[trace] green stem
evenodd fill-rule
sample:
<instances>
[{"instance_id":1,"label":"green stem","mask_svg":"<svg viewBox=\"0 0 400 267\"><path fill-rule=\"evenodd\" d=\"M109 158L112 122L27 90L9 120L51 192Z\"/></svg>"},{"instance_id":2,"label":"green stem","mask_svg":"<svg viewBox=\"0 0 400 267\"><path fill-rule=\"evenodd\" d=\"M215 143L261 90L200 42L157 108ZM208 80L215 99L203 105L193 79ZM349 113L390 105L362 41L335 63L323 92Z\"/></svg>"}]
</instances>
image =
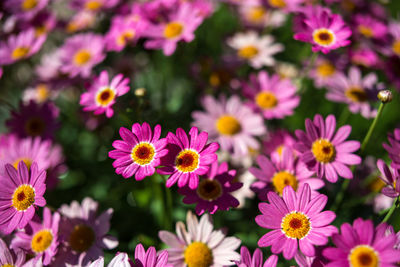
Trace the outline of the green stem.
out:
<instances>
[{"instance_id":1,"label":"green stem","mask_svg":"<svg viewBox=\"0 0 400 267\"><path fill-rule=\"evenodd\" d=\"M377 114L372 123L362 143L360 153L364 152L365 149L367 145L368 144L373 132L376 127L377 123L379 119L382 114L383 110L385 106L385 103L381 103L378 110Z\"/></svg>"},{"instance_id":2,"label":"green stem","mask_svg":"<svg viewBox=\"0 0 400 267\"><path fill-rule=\"evenodd\" d=\"M400 199L396 198L391 207L389 211L386 215L382 221L382 223L385 222L387 222L390 218L394 212L396 208L398 205L398 200Z\"/></svg>"}]
</instances>

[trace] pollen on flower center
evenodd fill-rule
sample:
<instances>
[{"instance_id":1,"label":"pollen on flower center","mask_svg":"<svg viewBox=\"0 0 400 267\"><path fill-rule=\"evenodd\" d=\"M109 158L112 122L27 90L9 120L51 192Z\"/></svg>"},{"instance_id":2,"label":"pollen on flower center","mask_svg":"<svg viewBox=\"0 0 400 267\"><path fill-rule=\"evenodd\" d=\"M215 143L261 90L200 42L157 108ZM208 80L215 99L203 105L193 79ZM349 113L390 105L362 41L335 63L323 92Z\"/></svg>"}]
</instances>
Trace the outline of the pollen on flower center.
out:
<instances>
[{"instance_id":1,"label":"pollen on flower center","mask_svg":"<svg viewBox=\"0 0 400 267\"><path fill-rule=\"evenodd\" d=\"M135 31L131 30L126 30L128 31L124 31L121 35L118 36L117 40L117 44L121 46L123 46L125 45L127 40L132 40L135 36Z\"/></svg>"},{"instance_id":2,"label":"pollen on flower center","mask_svg":"<svg viewBox=\"0 0 400 267\"><path fill-rule=\"evenodd\" d=\"M285 8L286 6L286 2L283 0L270 0L268 1L271 6L277 8Z\"/></svg>"},{"instance_id":3,"label":"pollen on flower center","mask_svg":"<svg viewBox=\"0 0 400 267\"><path fill-rule=\"evenodd\" d=\"M205 244L201 242L194 242L187 246L187 247L184 252L184 262L186 263L188 267L210 267L213 262L213 257L211 249Z\"/></svg>"},{"instance_id":4,"label":"pollen on flower center","mask_svg":"<svg viewBox=\"0 0 400 267\"><path fill-rule=\"evenodd\" d=\"M8 264L4 264L6 265L2 265L1 267L16 267L14 265Z\"/></svg>"},{"instance_id":5,"label":"pollen on flower center","mask_svg":"<svg viewBox=\"0 0 400 267\"><path fill-rule=\"evenodd\" d=\"M164 37L168 39L172 39L178 37L182 34L184 27L182 23L178 22L170 22L165 26L164 33Z\"/></svg>"},{"instance_id":6,"label":"pollen on flower center","mask_svg":"<svg viewBox=\"0 0 400 267\"><path fill-rule=\"evenodd\" d=\"M38 3L38 1L36 0L24 0L22 3L21 7L24 11L28 11L36 7Z\"/></svg>"},{"instance_id":7,"label":"pollen on flower center","mask_svg":"<svg viewBox=\"0 0 400 267\"><path fill-rule=\"evenodd\" d=\"M33 236L31 243L32 252L33 251L36 253L41 253L48 249L50 246L53 240L53 236L50 230L44 229L39 231Z\"/></svg>"},{"instance_id":8,"label":"pollen on flower center","mask_svg":"<svg viewBox=\"0 0 400 267\"><path fill-rule=\"evenodd\" d=\"M16 210L20 211L24 211L34 204L35 200L35 193L34 189L31 185L23 184L16 188L13 194L12 199L12 205Z\"/></svg>"},{"instance_id":9,"label":"pollen on flower center","mask_svg":"<svg viewBox=\"0 0 400 267\"><path fill-rule=\"evenodd\" d=\"M371 247L367 245L358 245L351 250L348 259L352 267L378 267L379 265L379 257L377 252Z\"/></svg>"},{"instance_id":10,"label":"pollen on flower center","mask_svg":"<svg viewBox=\"0 0 400 267\"><path fill-rule=\"evenodd\" d=\"M296 176L295 176L287 171L281 171L276 173L275 173L272 179L272 183L277 193L282 196L283 190L285 187L289 185L296 191L298 187L298 182Z\"/></svg>"},{"instance_id":11,"label":"pollen on flower center","mask_svg":"<svg viewBox=\"0 0 400 267\"><path fill-rule=\"evenodd\" d=\"M313 35L313 39L316 44L323 46L328 46L332 45L335 41L335 37L334 33L330 30L325 28L320 28L322 29L318 29L314 30Z\"/></svg>"},{"instance_id":12,"label":"pollen on flower center","mask_svg":"<svg viewBox=\"0 0 400 267\"><path fill-rule=\"evenodd\" d=\"M245 59L251 59L255 57L259 52L258 48L252 45L247 46L243 47L238 50L238 56Z\"/></svg>"},{"instance_id":13,"label":"pollen on flower center","mask_svg":"<svg viewBox=\"0 0 400 267\"><path fill-rule=\"evenodd\" d=\"M204 179L200 181L199 185L196 191L197 191L198 196L204 200L211 201L218 199L222 194L222 187L219 181L218 180Z\"/></svg>"},{"instance_id":14,"label":"pollen on flower center","mask_svg":"<svg viewBox=\"0 0 400 267\"><path fill-rule=\"evenodd\" d=\"M32 164L33 163L31 159L29 158L19 158L12 164L15 169L19 168L18 167L19 162L22 161L26 164L27 168L30 169L30 167Z\"/></svg>"},{"instance_id":15,"label":"pollen on flower center","mask_svg":"<svg viewBox=\"0 0 400 267\"><path fill-rule=\"evenodd\" d=\"M28 47L20 46L22 47L16 47L13 51L11 55L12 59L17 60L18 60L24 57L30 52L30 48Z\"/></svg>"},{"instance_id":16,"label":"pollen on flower center","mask_svg":"<svg viewBox=\"0 0 400 267\"><path fill-rule=\"evenodd\" d=\"M86 64L91 58L91 56L90 52L86 49L82 49L75 53L74 58L74 63L78 66L82 66Z\"/></svg>"},{"instance_id":17,"label":"pollen on flower center","mask_svg":"<svg viewBox=\"0 0 400 267\"><path fill-rule=\"evenodd\" d=\"M256 95L255 100L258 106L263 109L269 109L277 106L278 102L277 98L276 97L273 93L269 92L261 92Z\"/></svg>"},{"instance_id":18,"label":"pollen on flower center","mask_svg":"<svg viewBox=\"0 0 400 267\"><path fill-rule=\"evenodd\" d=\"M94 0L90 1L89 1L85 3L85 7L88 11L89 10L95 11L102 7L102 3L98 1Z\"/></svg>"},{"instance_id":19,"label":"pollen on flower center","mask_svg":"<svg viewBox=\"0 0 400 267\"><path fill-rule=\"evenodd\" d=\"M198 168L199 164L199 160L200 156L199 155L196 151L188 149L185 149L178 154L176 158L175 163L177 169L182 172L192 172Z\"/></svg>"},{"instance_id":20,"label":"pollen on flower center","mask_svg":"<svg viewBox=\"0 0 400 267\"><path fill-rule=\"evenodd\" d=\"M309 218L304 214L300 212L293 212L288 214L282 219L281 228L282 232L288 237L294 239L301 239L307 236L311 228L311 224Z\"/></svg>"},{"instance_id":21,"label":"pollen on flower center","mask_svg":"<svg viewBox=\"0 0 400 267\"><path fill-rule=\"evenodd\" d=\"M223 135L229 135L231 136L236 134L240 132L241 130L241 125L238 120L234 117L229 115L222 115L216 122L216 128L219 133Z\"/></svg>"},{"instance_id":22,"label":"pollen on flower center","mask_svg":"<svg viewBox=\"0 0 400 267\"><path fill-rule=\"evenodd\" d=\"M155 154L155 150L153 146L149 143L141 142L143 143L139 143L132 149L131 156L132 160L136 163L140 165L146 165L150 163L153 159Z\"/></svg>"},{"instance_id":23,"label":"pollen on flower center","mask_svg":"<svg viewBox=\"0 0 400 267\"><path fill-rule=\"evenodd\" d=\"M392 48L393 52L398 55L400 55L400 40L397 40L393 43Z\"/></svg>"},{"instance_id":24,"label":"pollen on flower center","mask_svg":"<svg viewBox=\"0 0 400 267\"><path fill-rule=\"evenodd\" d=\"M95 234L92 228L84 224L79 224L74 227L69 237L69 244L72 249L73 250L79 252L84 252L88 250L93 244L95 240Z\"/></svg>"},{"instance_id":25,"label":"pollen on flower center","mask_svg":"<svg viewBox=\"0 0 400 267\"><path fill-rule=\"evenodd\" d=\"M325 139L320 138L315 141L312 145L312 152L316 159L318 161L322 163L327 163L331 162L335 159L336 153L336 152L335 148L331 142Z\"/></svg>"},{"instance_id":26,"label":"pollen on flower center","mask_svg":"<svg viewBox=\"0 0 400 267\"><path fill-rule=\"evenodd\" d=\"M252 7L250 11L249 12L249 20L256 23L261 21L266 14L266 9L260 6L256 6L258 7Z\"/></svg>"},{"instance_id":27,"label":"pollen on flower center","mask_svg":"<svg viewBox=\"0 0 400 267\"><path fill-rule=\"evenodd\" d=\"M358 31L363 35L368 38L374 37L372 36L374 35L372 29L370 27L363 25L359 25L358 27Z\"/></svg>"},{"instance_id":28,"label":"pollen on flower center","mask_svg":"<svg viewBox=\"0 0 400 267\"><path fill-rule=\"evenodd\" d=\"M359 87L351 87L345 91L345 95L351 100L355 102L363 102L367 101L368 97L366 91Z\"/></svg>"},{"instance_id":29,"label":"pollen on flower center","mask_svg":"<svg viewBox=\"0 0 400 267\"><path fill-rule=\"evenodd\" d=\"M25 126L24 128L27 135L32 136L39 136L44 132L45 128L45 122L39 117L32 117L26 121Z\"/></svg>"},{"instance_id":30,"label":"pollen on flower center","mask_svg":"<svg viewBox=\"0 0 400 267\"><path fill-rule=\"evenodd\" d=\"M336 71L334 65L328 62L324 62L317 67L317 71L320 76L325 77L329 77L333 75Z\"/></svg>"},{"instance_id":31,"label":"pollen on flower center","mask_svg":"<svg viewBox=\"0 0 400 267\"><path fill-rule=\"evenodd\" d=\"M44 102L48 99L50 94L49 91L48 87L44 84L39 84L36 88L36 90L39 102Z\"/></svg>"},{"instance_id":32,"label":"pollen on flower center","mask_svg":"<svg viewBox=\"0 0 400 267\"><path fill-rule=\"evenodd\" d=\"M114 90L111 88L107 87L98 91L96 95L96 101L97 105L104 107L106 107L114 100L115 96L115 90Z\"/></svg>"}]
</instances>

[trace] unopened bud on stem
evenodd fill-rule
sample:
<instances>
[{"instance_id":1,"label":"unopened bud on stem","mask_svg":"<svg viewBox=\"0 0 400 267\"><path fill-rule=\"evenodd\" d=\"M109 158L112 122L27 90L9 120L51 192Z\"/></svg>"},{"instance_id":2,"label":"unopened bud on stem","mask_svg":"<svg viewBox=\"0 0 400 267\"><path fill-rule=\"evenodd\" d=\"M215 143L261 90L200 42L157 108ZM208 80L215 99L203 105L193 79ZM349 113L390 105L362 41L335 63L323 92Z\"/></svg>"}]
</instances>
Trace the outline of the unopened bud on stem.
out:
<instances>
[{"instance_id":1,"label":"unopened bud on stem","mask_svg":"<svg viewBox=\"0 0 400 267\"><path fill-rule=\"evenodd\" d=\"M377 96L379 100L383 103L387 103L391 102L393 98L393 94L392 94L391 90L383 90L379 91L379 92Z\"/></svg>"}]
</instances>

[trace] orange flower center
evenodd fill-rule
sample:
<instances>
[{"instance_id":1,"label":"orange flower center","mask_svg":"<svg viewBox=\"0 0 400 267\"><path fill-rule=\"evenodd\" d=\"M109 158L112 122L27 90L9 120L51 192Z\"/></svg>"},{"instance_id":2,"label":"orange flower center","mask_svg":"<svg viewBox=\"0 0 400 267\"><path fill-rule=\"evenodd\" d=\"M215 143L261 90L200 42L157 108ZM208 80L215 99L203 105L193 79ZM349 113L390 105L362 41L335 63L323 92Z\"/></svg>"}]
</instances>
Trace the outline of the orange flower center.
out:
<instances>
[{"instance_id":1,"label":"orange flower center","mask_svg":"<svg viewBox=\"0 0 400 267\"><path fill-rule=\"evenodd\" d=\"M188 149L185 149L178 154L175 161L175 165L178 170L185 173L192 172L198 168L199 164L199 160L200 156L199 155L196 151Z\"/></svg>"},{"instance_id":2,"label":"orange flower center","mask_svg":"<svg viewBox=\"0 0 400 267\"><path fill-rule=\"evenodd\" d=\"M328 46L332 45L335 41L335 37L334 33L330 30L328 29L322 28L320 29L316 29L313 33L313 39L316 44L323 46Z\"/></svg>"},{"instance_id":3,"label":"orange flower center","mask_svg":"<svg viewBox=\"0 0 400 267\"><path fill-rule=\"evenodd\" d=\"M140 165L146 165L150 163L153 159L155 154L155 148L149 143L142 142L142 143L137 144L132 150L131 155L132 160L136 163Z\"/></svg>"},{"instance_id":4,"label":"orange flower center","mask_svg":"<svg viewBox=\"0 0 400 267\"><path fill-rule=\"evenodd\" d=\"M182 23L178 22L170 22L165 26L164 33L164 37L168 39L173 39L178 37L182 34L184 27Z\"/></svg>"},{"instance_id":5,"label":"orange flower center","mask_svg":"<svg viewBox=\"0 0 400 267\"><path fill-rule=\"evenodd\" d=\"M35 200L35 193L34 189L31 185L23 184L16 188L13 194L12 199L12 205L16 210L20 211L24 211L34 204Z\"/></svg>"}]
</instances>

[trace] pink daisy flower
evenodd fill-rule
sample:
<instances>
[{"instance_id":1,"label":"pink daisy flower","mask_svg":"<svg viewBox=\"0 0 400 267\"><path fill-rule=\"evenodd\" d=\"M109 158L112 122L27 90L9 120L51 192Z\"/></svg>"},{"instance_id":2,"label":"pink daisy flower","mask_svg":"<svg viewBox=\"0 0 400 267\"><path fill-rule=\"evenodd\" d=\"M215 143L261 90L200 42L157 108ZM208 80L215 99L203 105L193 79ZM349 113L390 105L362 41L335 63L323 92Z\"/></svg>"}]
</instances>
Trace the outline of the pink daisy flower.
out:
<instances>
[{"instance_id":1,"label":"pink daisy flower","mask_svg":"<svg viewBox=\"0 0 400 267\"><path fill-rule=\"evenodd\" d=\"M186 42L190 42L195 38L194 32L204 19L189 2L178 2L178 6L175 12L171 12L168 16L168 21L160 24L149 24L146 33L147 37L151 38L151 40L146 41L144 45L146 49L162 49L165 55L168 56L172 55L176 49L178 42L182 40Z\"/></svg>"},{"instance_id":2,"label":"pink daisy flower","mask_svg":"<svg viewBox=\"0 0 400 267\"><path fill-rule=\"evenodd\" d=\"M98 77L94 78L94 82L88 90L88 92L82 93L80 100L80 105L84 106L83 111L94 111L94 114L97 115L105 113L108 118L112 117L114 113L112 106L116 102L116 98L125 94L129 91L129 78L124 78L122 74L119 74L110 81L107 71L103 70Z\"/></svg>"},{"instance_id":3,"label":"pink daisy flower","mask_svg":"<svg viewBox=\"0 0 400 267\"><path fill-rule=\"evenodd\" d=\"M38 12L45 8L48 4L49 0L6 0L4 4L4 8L9 12L14 15L15 15L19 18L24 18L22 19L28 20L35 16Z\"/></svg>"},{"instance_id":4,"label":"pink daisy flower","mask_svg":"<svg viewBox=\"0 0 400 267\"><path fill-rule=\"evenodd\" d=\"M380 61L378 54L372 49L367 47L360 47L362 48L357 48L353 50L350 50L349 55L351 62L356 65L360 65L362 67L371 68L375 68L379 65Z\"/></svg>"},{"instance_id":5,"label":"pink daisy flower","mask_svg":"<svg viewBox=\"0 0 400 267\"><path fill-rule=\"evenodd\" d=\"M268 9L264 7L261 0L256 0L254 1L246 1L241 3L239 7L239 11L241 18L247 26L260 28L267 27L276 28L281 26L285 22L287 17L286 14L278 10L274 10Z\"/></svg>"},{"instance_id":6,"label":"pink daisy flower","mask_svg":"<svg viewBox=\"0 0 400 267\"><path fill-rule=\"evenodd\" d=\"M337 66L336 65L332 60L327 58L323 58L319 56L315 62L314 66L310 71L309 75L312 80L313 80L314 84L317 88L322 88L328 85L334 81L338 75L339 71Z\"/></svg>"},{"instance_id":7,"label":"pink daisy flower","mask_svg":"<svg viewBox=\"0 0 400 267\"><path fill-rule=\"evenodd\" d=\"M363 77L360 70L356 67L351 67L348 73L348 77L342 73L339 73L331 83L327 86L328 90L326 97L329 100L341 103L347 103L349 106L349 110L353 113L361 113L362 116L368 119L376 117L377 110L371 106L371 101L377 100L377 87L382 87L382 84L377 84L377 76L375 73L371 73Z\"/></svg>"},{"instance_id":8,"label":"pink daisy flower","mask_svg":"<svg viewBox=\"0 0 400 267\"><path fill-rule=\"evenodd\" d=\"M20 229L24 228L33 217L35 213L35 207L38 206L42 207L46 205L46 201L43 197L46 187L45 183L46 173L44 170L39 170L36 163L32 164L29 172L26 165L22 160L18 164L18 171L12 165L8 164L5 167L6 173L0 181L1 188L0 195L0 230L5 233L8 234L17 228Z\"/></svg>"},{"instance_id":9,"label":"pink daisy flower","mask_svg":"<svg viewBox=\"0 0 400 267\"><path fill-rule=\"evenodd\" d=\"M119 131L122 140L115 140L112 145L116 149L109 152L109 157L115 159L113 166L116 170L116 174L122 174L123 178L128 178L134 175L136 180L141 180L148 176L153 175L156 167L160 165L160 159L168 153L167 147L167 138L160 138L161 132L161 125L156 125L154 129L154 135L149 125L146 122L141 125L138 123L133 124L131 132L122 126Z\"/></svg>"},{"instance_id":10,"label":"pink daisy flower","mask_svg":"<svg viewBox=\"0 0 400 267\"><path fill-rule=\"evenodd\" d=\"M242 183L233 182L237 171L228 169L228 164L225 162L219 165L217 160L211 164L209 171L204 176L200 177L199 186L195 190L187 186L179 188L178 192L186 197L182 200L186 204L190 204L197 203L195 210L198 215L202 215L207 210L210 214L214 214L217 210L229 210L230 207L236 207L239 205L239 201L232 195L232 193L242 187Z\"/></svg>"},{"instance_id":11,"label":"pink daisy flower","mask_svg":"<svg viewBox=\"0 0 400 267\"><path fill-rule=\"evenodd\" d=\"M377 166L381 174L379 177L387 186L382 189L382 194L392 198L397 198L400 194L400 182L400 169L394 169L387 166L383 160L379 159L377 162Z\"/></svg>"},{"instance_id":12,"label":"pink daisy flower","mask_svg":"<svg viewBox=\"0 0 400 267\"><path fill-rule=\"evenodd\" d=\"M10 267L15 266L17 267L22 266L25 261L25 252L18 250L19 251L10 250L7 244L0 238L0 266L5 266L3 267L12 266Z\"/></svg>"},{"instance_id":13,"label":"pink daisy flower","mask_svg":"<svg viewBox=\"0 0 400 267\"><path fill-rule=\"evenodd\" d=\"M400 153L399 155L400 147L400 128L396 128L393 133L389 133L388 136L389 144L384 143L382 144L388 153L391 160L393 161L392 164L396 169L400 169Z\"/></svg>"},{"instance_id":14,"label":"pink daisy flower","mask_svg":"<svg viewBox=\"0 0 400 267\"><path fill-rule=\"evenodd\" d=\"M279 197L275 192L269 192L268 195L269 204L265 203L260 203L259 208L262 214L256 217L256 223L261 227L274 230L269 232L259 239L258 244L261 247L271 246L272 253L283 253L284 259L291 259L296 255L299 246L301 252L305 255L311 257L315 255L314 245L324 245L328 243L328 237L337 232L336 227L329 225L336 217L335 213L331 211L320 211L325 207L328 198L321 194L311 197L311 192L309 184L305 184L300 191L296 193L291 186L285 187L283 191L283 198Z\"/></svg>"},{"instance_id":15,"label":"pink daisy flower","mask_svg":"<svg viewBox=\"0 0 400 267\"><path fill-rule=\"evenodd\" d=\"M291 133L285 130L281 129L277 129L277 130L268 133L267 138L266 136L263 140L262 147L262 151L265 155L269 156L273 153L278 153L281 157L282 155L283 148L293 149L293 146L296 142L296 140ZM295 153L296 155L296 151L292 151Z\"/></svg>"},{"instance_id":16,"label":"pink daisy flower","mask_svg":"<svg viewBox=\"0 0 400 267\"><path fill-rule=\"evenodd\" d=\"M12 35L5 41L0 42L0 65L5 65L12 64L17 61L30 57L38 52L42 46L46 39L46 35L42 35L38 37L35 36L35 31L32 29L28 29L28 30L21 32L17 35Z\"/></svg>"},{"instance_id":17,"label":"pink daisy flower","mask_svg":"<svg viewBox=\"0 0 400 267\"><path fill-rule=\"evenodd\" d=\"M83 10L91 12L97 12L101 10L105 10L110 9L115 6L119 3L119 0L73 0L70 2L70 6L74 9L79 11Z\"/></svg>"},{"instance_id":18,"label":"pink daisy flower","mask_svg":"<svg viewBox=\"0 0 400 267\"><path fill-rule=\"evenodd\" d=\"M56 120L59 114L59 110L54 104L50 102L40 105L32 101L26 105L21 103L18 111L12 111L10 119L5 122L10 131L16 134L21 138L28 137L40 137L43 139L52 139L56 130L59 126L59 124Z\"/></svg>"},{"instance_id":19,"label":"pink daisy flower","mask_svg":"<svg viewBox=\"0 0 400 267\"><path fill-rule=\"evenodd\" d=\"M207 173L212 163L217 160L216 152L220 146L216 143L211 143L207 144L208 138L208 132L198 132L198 128L192 127L189 132L190 138L189 138L183 129L179 128L176 131L176 135L171 132L169 132L167 136L168 144L167 146L168 152L161 160L161 165L165 166L157 170L158 173L170 176L166 182L166 186L170 187L176 183L178 184L178 187L184 187L187 183L190 189L196 189L199 184L199 175L203 175Z\"/></svg>"},{"instance_id":20,"label":"pink daisy flower","mask_svg":"<svg viewBox=\"0 0 400 267\"><path fill-rule=\"evenodd\" d=\"M102 36L96 34L90 33L86 33L84 34L78 34L71 37L66 40L63 45L60 49L61 57L61 65L60 70L64 73L68 74L70 78L75 77L79 75L85 78L89 77L91 73L93 67L103 61L105 57L104 52L104 41Z\"/></svg>"},{"instance_id":21,"label":"pink daisy flower","mask_svg":"<svg viewBox=\"0 0 400 267\"><path fill-rule=\"evenodd\" d=\"M202 100L202 104L206 111L207 112L196 111L191 114L194 119L193 125L198 127L202 130L208 132L210 139L219 143L222 151L233 151L235 155L240 156L247 155L249 148L257 150L260 146L255 136L261 136L266 133L266 128L264 124L262 116L253 112L249 107L243 105L239 97L234 95L227 99L221 95L219 101L211 96L205 96Z\"/></svg>"},{"instance_id":22,"label":"pink daisy flower","mask_svg":"<svg viewBox=\"0 0 400 267\"><path fill-rule=\"evenodd\" d=\"M333 243L337 246L324 249L323 256L331 261L326 266L381 266L395 266L400 260L400 253L394 248L396 241L396 234L386 234L386 224L382 224L375 228L371 220L364 220L359 218L354 221L352 225L345 223L341 226L341 234L334 234L332 237Z\"/></svg>"},{"instance_id":23,"label":"pink daisy flower","mask_svg":"<svg viewBox=\"0 0 400 267\"><path fill-rule=\"evenodd\" d=\"M243 93L250 101L249 105L255 112L262 113L265 119L271 119L275 118L280 119L293 114L293 110L299 105L300 97L296 94L297 88L293 85L289 79L281 79L277 74L269 76L266 71L262 71L255 75L250 75L250 83L243 83Z\"/></svg>"},{"instance_id":24,"label":"pink daisy flower","mask_svg":"<svg viewBox=\"0 0 400 267\"><path fill-rule=\"evenodd\" d=\"M11 247L15 249L20 249L31 252L37 260L41 258L44 265L49 265L57 252L58 246L58 231L60 216L57 212L52 215L49 208L45 207L43 211L43 223L37 218L29 222L24 231L20 231L16 233L16 237L12 240Z\"/></svg>"},{"instance_id":25,"label":"pink daisy flower","mask_svg":"<svg viewBox=\"0 0 400 267\"><path fill-rule=\"evenodd\" d=\"M323 10L315 15L304 20L305 26L305 30L298 32L294 35L294 39L312 44L312 51L315 52L321 51L326 54L332 50L349 45L350 43L349 37L351 36L351 32L350 27L346 26L340 15L335 14L331 14L327 10Z\"/></svg>"},{"instance_id":26,"label":"pink daisy flower","mask_svg":"<svg viewBox=\"0 0 400 267\"><path fill-rule=\"evenodd\" d=\"M387 50L386 54L391 55L400 56L400 22L399 22L394 21L389 24L388 29L389 33L392 38L391 37L392 43L391 41L390 46Z\"/></svg>"},{"instance_id":27,"label":"pink daisy flower","mask_svg":"<svg viewBox=\"0 0 400 267\"><path fill-rule=\"evenodd\" d=\"M281 9L286 12L293 12L298 11L300 7L305 1L306 0L266 0L265 3L266 1L268 5L273 8Z\"/></svg>"},{"instance_id":28,"label":"pink daisy flower","mask_svg":"<svg viewBox=\"0 0 400 267\"><path fill-rule=\"evenodd\" d=\"M198 266L218 267L223 266L230 266L234 265L234 261L238 261L240 259L240 255L235 250L240 246L241 240L235 237L226 237L225 231L219 230L213 230L214 228L211 217L207 214L202 215L199 222L196 216L189 211L186 218L187 231L184 222L178 222L176 225L176 229L177 235L167 231L159 231L159 237L165 244L169 246L167 249L169 256L168 263L175 267Z\"/></svg>"},{"instance_id":29,"label":"pink daisy flower","mask_svg":"<svg viewBox=\"0 0 400 267\"><path fill-rule=\"evenodd\" d=\"M300 190L306 182L309 185L312 191L318 190L324 186L324 182L320 179L312 177L316 174L308 170L303 162L294 156L293 150L288 148L283 148L281 157L278 153L272 154L270 159L263 155L259 155L257 158L257 162L260 168L251 167L249 170L258 180L252 184L251 188L257 193L260 200L265 201L267 200L267 194L269 191L273 191L282 196L284 188L289 185L296 191ZM314 194L317 192L311 192Z\"/></svg>"},{"instance_id":30,"label":"pink daisy flower","mask_svg":"<svg viewBox=\"0 0 400 267\"><path fill-rule=\"evenodd\" d=\"M77 201L73 201L70 206L66 205L62 205L59 211L63 216L60 223L59 236L62 237L62 247L58 249L64 252L58 254L54 264L54 266L60 266L56 264L66 263L74 265L86 266L91 260L95 260L103 255L103 249L114 249L118 244L117 238L107 235L110 227L110 222L113 211L111 208L104 212L100 216L96 216L99 204L90 198L84 198L81 205Z\"/></svg>"},{"instance_id":31,"label":"pink daisy flower","mask_svg":"<svg viewBox=\"0 0 400 267\"><path fill-rule=\"evenodd\" d=\"M386 24L380 21L369 15L365 14L358 14L354 16L355 28L355 32L357 32L364 37L369 38L381 39L382 38L388 33L388 28Z\"/></svg>"},{"instance_id":32,"label":"pink daisy flower","mask_svg":"<svg viewBox=\"0 0 400 267\"><path fill-rule=\"evenodd\" d=\"M262 251L258 248L256 248L252 257L247 247L243 246L242 246L240 251L241 253L241 257L240 261L236 262L237 267L276 267L278 261L278 257L276 255L272 255L263 263L263 255Z\"/></svg>"},{"instance_id":33,"label":"pink daisy flower","mask_svg":"<svg viewBox=\"0 0 400 267\"><path fill-rule=\"evenodd\" d=\"M361 163L361 158L357 155L351 154L360 148L360 142L356 141L346 141L346 138L351 134L351 125L346 125L339 128L335 135L336 121L334 115L328 115L324 122L322 115L316 114L313 121L307 118L305 123L306 127L306 132L297 129L295 133L299 141L293 146L301 154L300 159L307 165L308 169L317 173L317 177L320 178L324 177L330 182L335 183L339 176L344 178L351 179L353 178L353 173L347 165L357 165Z\"/></svg>"}]
</instances>

